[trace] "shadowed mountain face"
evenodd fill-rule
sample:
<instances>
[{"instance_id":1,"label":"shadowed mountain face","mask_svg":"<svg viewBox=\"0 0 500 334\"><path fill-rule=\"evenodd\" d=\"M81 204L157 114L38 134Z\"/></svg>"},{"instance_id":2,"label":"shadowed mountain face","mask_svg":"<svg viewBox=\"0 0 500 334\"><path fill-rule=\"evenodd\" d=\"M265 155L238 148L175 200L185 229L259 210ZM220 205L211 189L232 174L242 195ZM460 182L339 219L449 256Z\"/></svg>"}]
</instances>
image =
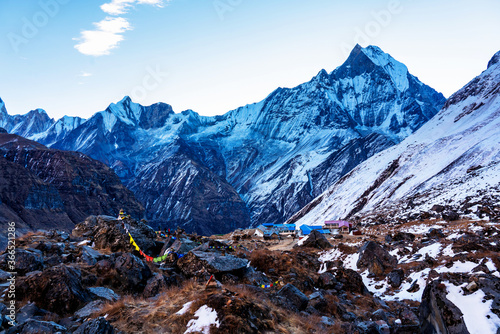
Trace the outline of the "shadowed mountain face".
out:
<instances>
[{"instance_id":1,"label":"shadowed mountain face","mask_svg":"<svg viewBox=\"0 0 500 334\"><path fill-rule=\"evenodd\" d=\"M112 215L117 215L119 210L123 208L135 216L141 217L144 212L142 205L137 201L132 193L122 185L121 181L109 167L80 153L63 151L48 148L38 143L12 134L0 133L0 224L4 225L11 221L16 222L18 231L56 228L64 230L71 230L75 224L80 222L90 215L97 212L101 214Z\"/></svg>"},{"instance_id":2,"label":"shadowed mountain face","mask_svg":"<svg viewBox=\"0 0 500 334\"><path fill-rule=\"evenodd\" d=\"M127 97L87 120L66 120L64 130L56 131L54 122L43 132L33 133L31 138L55 148L82 152L109 165L145 206L148 217L153 224L174 227L179 224L188 230L206 234L227 232L235 228L267 222L283 222L357 165L374 154L401 141L436 114L444 103L445 98L410 74L405 66L375 47L362 48L357 45L345 63L329 74L323 70L310 81L294 88L279 88L261 102L245 106L216 117L203 117L190 110L175 114L169 105L160 103L147 107L134 103Z\"/></svg>"}]
</instances>

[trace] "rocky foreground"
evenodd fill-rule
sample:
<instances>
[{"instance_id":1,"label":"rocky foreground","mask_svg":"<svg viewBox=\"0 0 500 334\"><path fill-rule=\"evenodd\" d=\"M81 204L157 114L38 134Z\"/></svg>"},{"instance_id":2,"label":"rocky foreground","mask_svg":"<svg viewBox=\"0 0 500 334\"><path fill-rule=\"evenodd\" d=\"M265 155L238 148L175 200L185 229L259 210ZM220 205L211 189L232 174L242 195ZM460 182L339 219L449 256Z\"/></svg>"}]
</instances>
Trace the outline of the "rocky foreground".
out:
<instances>
[{"instance_id":1,"label":"rocky foreground","mask_svg":"<svg viewBox=\"0 0 500 334\"><path fill-rule=\"evenodd\" d=\"M346 236L328 239L318 233L301 240L292 239L265 241L252 235L251 231L237 231L229 235L209 238L185 234L180 230L169 236L158 235L144 223L129 219L119 221L110 217L90 217L77 225L71 234L54 231L28 234L16 240L16 315L15 326L8 320L10 300L5 290L0 307L2 333L496 333L500 327L500 261L498 254L500 243L500 224L487 221L450 222L433 220L401 224L386 224L365 227L363 236ZM0 258L0 281L8 282L8 254L4 253ZM153 257L163 256L164 262L145 261L143 254ZM132 244L124 226L128 229L140 251Z\"/></svg>"}]
</instances>

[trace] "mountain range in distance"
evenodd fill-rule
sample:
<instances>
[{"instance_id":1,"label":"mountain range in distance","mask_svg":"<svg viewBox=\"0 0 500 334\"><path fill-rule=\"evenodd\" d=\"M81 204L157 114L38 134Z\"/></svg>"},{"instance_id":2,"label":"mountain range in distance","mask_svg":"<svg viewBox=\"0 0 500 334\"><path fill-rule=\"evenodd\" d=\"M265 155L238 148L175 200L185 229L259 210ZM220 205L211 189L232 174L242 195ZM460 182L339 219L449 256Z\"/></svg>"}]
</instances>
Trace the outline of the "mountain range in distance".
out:
<instances>
[{"instance_id":1,"label":"mountain range in distance","mask_svg":"<svg viewBox=\"0 0 500 334\"><path fill-rule=\"evenodd\" d=\"M446 101L445 97L411 75L406 66L374 46L363 48L358 45L353 49L346 62L330 73L322 70L308 82L293 88L278 88L262 101L233 110L221 116L206 117L189 110L176 114L168 104L160 103L145 107L131 101L128 97L85 120L77 117L65 117L55 122L41 108L22 115L10 116L0 99L0 126L9 132L36 141L52 149L80 152L109 166L145 208L145 216L152 225L168 227L180 226L200 234L226 233L240 227L254 226L261 223L280 223L289 220L317 223L332 217L360 217L371 210L397 208L402 205L394 199L413 203L413 210L429 208L418 203L428 203L430 195L422 195L438 184L447 183L443 177L429 181L413 174L434 176L423 166L412 172L406 163L411 153L402 153L412 140L416 142L411 155L420 155L419 162L434 156L435 152L421 150L431 138L443 143L446 136L445 127L463 128L472 123L470 118L491 107L484 101L496 98L498 92L493 89L499 78L491 74L488 80L470 84ZM453 155L456 160L443 159L434 171L438 174L447 168L451 170L453 161L458 167L464 157ZM472 163L472 167L492 162L498 158L493 154L490 158ZM474 93L487 86L494 90L488 97ZM492 60L486 72L495 72L498 54ZM394 184L383 191L377 188L389 178ZM451 124L448 119L459 117L465 107L473 109ZM485 142L480 146L474 146L477 152L486 150L489 144ZM387 179L371 179L386 170ZM366 166L371 172L361 173L361 166ZM470 101L474 96L478 98L473 108ZM465 140L465 146L479 142ZM439 203L447 202L446 196L442 195ZM394 162L393 171L385 165ZM335 196L338 206L330 204ZM359 188L354 187L354 174ZM336 191L344 183L343 192ZM474 190L472 183L466 192ZM451 149L445 146L440 152ZM404 174L400 166L406 166Z\"/></svg>"}]
</instances>

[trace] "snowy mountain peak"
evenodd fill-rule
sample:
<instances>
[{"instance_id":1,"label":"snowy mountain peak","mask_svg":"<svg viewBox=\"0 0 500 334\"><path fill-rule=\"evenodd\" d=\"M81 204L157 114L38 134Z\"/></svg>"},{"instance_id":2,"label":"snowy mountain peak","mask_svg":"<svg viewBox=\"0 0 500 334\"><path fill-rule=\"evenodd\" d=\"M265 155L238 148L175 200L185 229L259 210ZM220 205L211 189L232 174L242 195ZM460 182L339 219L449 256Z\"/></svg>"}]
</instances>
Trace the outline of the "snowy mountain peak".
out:
<instances>
[{"instance_id":1,"label":"snowy mountain peak","mask_svg":"<svg viewBox=\"0 0 500 334\"><path fill-rule=\"evenodd\" d=\"M500 62L500 51L498 51L491 59L488 64L488 69L492 66Z\"/></svg>"},{"instance_id":2,"label":"snowy mountain peak","mask_svg":"<svg viewBox=\"0 0 500 334\"><path fill-rule=\"evenodd\" d=\"M379 69L388 74L395 87L401 92L406 91L409 87L408 75L409 75L408 69L405 65L398 61L388 54L384 52L377 46L369 46L363 49L359 44L354 47L345 63L334 71L332 74L340 78L351 77L351 78L375 71Z\"/></svg>"},{"instance_id":3,"label":"snowy mountain peak","mask_svg":"<svg viewBox=\"0 0 500 334\"><path fill-rule=\"evenodd\" d=\"M376 65L382 67L390 76L397 88L401 91L405 91L409 87L408 76L408 68L403 64L399 62L393 58L388 54L383 52L379 47L375 46L369 46L366 48L362 49L363 53L369 57Z\"/></svg>"},{"instance_id":4,"label":"snowy mountain peak","mask_svg":"<svg viewBox=\"0 0 500 334\"><path fill-rule=\"evenodd\" d=\"M0 99L0 114L7 114L6 107L5 109L5 104L1 98Z\"/></svg>"},{"instance_id":5,"label":"snowy mountain peak","mask_svg":"<svg viewBox=\"0 0 500 334\"><path fill-rule=\"evenodd\" d=\"M47 115L48 118L48 115L44 109L38 108L36 109L32 110L27 114L36 114L40 115L44 116L42 115Z\"/></svg>"},{"instance_id":6,"label":"snowy mountain peak","mask_svg":"<svg viewBox=\"0 0 500 334\"><path fill-rule=\"evenodd\" d=\"M452 212L475 217L474 205L494 206L500 199L500 66L498 60L490 63L490 67L450 97L445 106L439 113L401 143L374 156L360 164L289 220L299 225L322 222L333 217L352 219L357 217L372 221L402 219L414 220L423 217L439 217L432 207L439 204ZM477 212L480 218L482 214L478 208Z\"/></svg>"},{"instance_id":7,"label":"snowy mountain peak","mask_svg":"<svg viewBox=\"0 0 500 334\"><path fill-rule=\"evenodd\" d=\"M318 74L310 81L325 82L329 82L329 75L325 69L323 69L318 72Z\"/></svg>"},{"instance_id":8,"label":"snowy mountain peak","mask_svg":"<svg viewBox=\"0 0 500 334\"><path fill-rule=\"evenodd\" d=\"M138 104L133 102L128 96L126 96L117 103L111 103L105 111L101 112L104 120L104 124L107 131L110 132L115 124L119 120L124 123L135 127L138 125L142 111L142 106Z\"/></svg>"}]
</instances>

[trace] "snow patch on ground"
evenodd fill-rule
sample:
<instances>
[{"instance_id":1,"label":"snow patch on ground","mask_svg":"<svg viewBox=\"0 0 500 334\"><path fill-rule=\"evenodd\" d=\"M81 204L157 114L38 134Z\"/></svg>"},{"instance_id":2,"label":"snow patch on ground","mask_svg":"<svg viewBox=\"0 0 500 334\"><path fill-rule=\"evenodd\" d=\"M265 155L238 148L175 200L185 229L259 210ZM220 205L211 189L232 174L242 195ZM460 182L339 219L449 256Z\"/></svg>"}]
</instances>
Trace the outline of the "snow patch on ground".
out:
<instances>
[{"instance_id":1,"label":"snow patch on ground","mask_svg":"<svg viewBox=\"0 0 500 334\"><path fill-rule=\"evenodd\" d=\"M303 238L298 241L297 244L298 246L302 246L304 242L308 239L309 236L307 236Z\"/></svg>"},{"instance_id":2,"label":"snow patch on ground","mask_svg":"<svg viewBox=\"0 0 500 334\"><path fill-rule=\"evenodd\" d=\"M428 233L431 228L439 229L443 227L440 225L434 225L430 226L424 225L415 225L405 230L403 228L402 231L405 232L415 234L423 234Z\"/></svg>"},{"instance_id":3,"label":"snow patch on ground","mask_svg":"<svg viewBox=\"0 0 500 334\"><path fill-rule=\"evenodd\" d=\"M214 324L217 328L221 325L217 317L218 316L216 311L206 305L204 305L197 310L194 315L198 319L191 319L187 325L187 329L184 334L188 333L192 333L201 332L204 334L210 334L210 326Z\"/></svg>"},{"instance_id":4,"label":"snow patch on ground","mask_svg":"<svg viewBox=\"0 0 500 334\"><path fill-rule=\"evenodd\" d=\"M86 245L92 241L89 240L85 240L80 242L77 244L77 246L81 246Z\"/></svg>"},{"instance_id":5,"label":"snow patch on ground","mask_svg":"<svg viewBox=\"0 0 500 334\"><path fill-rule=\"evenodd\" d=\"M474 268L478 266L478 264L473 262L468 261L464 262L463 262L458 261L454 262L452 267L448 268L444 266L441 266L434 269L439 273L467 273L471 272Z\"/></svg>"},{"instance_id":6,"label":"snow patch on ground","mask_svg":"<svg viewBox=\"0 0 500 334\"><path fill-rule=\"evenodd\" d=\"M439 243L434 243L430 245L422 248L415 254L420 254L421 256L418 260L418 261L422 261L425 259L426 255L429 255L431 257L436 258L439 254L442 247L443 246Z\"/></svg>"},{"instance_id":7,"label":"snow patch on ground","mask_svg":"<svg viewBox=\"0 0 500 334\"><path fill-rule=\"evenodd\" d=\"M190 308L193 303L193 301L191 301L186 303L185 303L181 309L177 312L175 313L178 315L182 315L186 313Z\"/></svg>"},{"instance_id":8,"label":"snow patch on ground","mask_svg":"<svg viewBox=\"0 0 500 334\"><path fill-rule=\"evenodd\" d=\"M462 288L466 286L466 284L457 287L449 282L444 282L448 290L447 298L462 311L465 324L471 334L496 334L498 329L500 326L500 318L490 310L493 300L485 300L485 294L481 289L469 295L464 295Z\"/></svg>"},{"instance_id":9,"label":"snow patch on ground","mask_svg":"<svg viewBox=\"0 0 500 334\"><path fill-rule=\"evenodd\" d=\"M443 249L442 254L443 256L447 256L452 257L455 255L454 250L453 252L452 247L453 245L451 244L449 245L445 248Z\"/></svg>"}]
</instances>

